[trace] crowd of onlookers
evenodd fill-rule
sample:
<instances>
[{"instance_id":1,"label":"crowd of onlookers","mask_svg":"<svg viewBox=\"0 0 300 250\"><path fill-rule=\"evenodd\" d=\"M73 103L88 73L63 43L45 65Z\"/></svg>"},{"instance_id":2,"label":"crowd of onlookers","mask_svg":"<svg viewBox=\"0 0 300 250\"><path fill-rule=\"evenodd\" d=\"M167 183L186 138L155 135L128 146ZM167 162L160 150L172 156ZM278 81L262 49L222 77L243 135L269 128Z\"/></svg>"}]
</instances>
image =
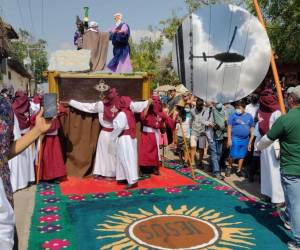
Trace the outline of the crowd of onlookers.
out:
<instances>
[{"instance_id":1,"label":"crowd of onlookers","mask_svg":"<svg viewBox=\"0 0 300 250\"><path fill-rule=\"evenodd\" d=\"M203 162L204 152L208 150L210 157L209 169L217 179L225 179L220 170L225 169L225 175L229 176L233 173L232 164L234 160L238 160L238 167L234 170L239 177L249 173L243 169L244 160L248 154L248 150L252 151L252 145L254 141L254 129L257 118L258 104L258 96L254 94L248 97L246 101L242 100L233 104L227 103L224 104L205 101L199 98L195 97L188 91L181 95L176 95L175 88L168 91L168 100L165 104L165 107L168 111L169 115L173 115L176 122L175 131L167 131L168 138L171 148L176 146L176 153L184 164L188 164L187 152L191 154L191 160L190 164L198 168L203 168ZM199 156L197 165L195 158L197 151ZM182 141L186 140L188 148L187 149Z\"/></svg>"},{"instance_id":2,"label":"crowd of onlookers","mask_svg":"<svg viewBox=\"0 0 300 250\"><path fill-rule=\"evenodd\" d=\"M285 107L288 115L283 115L277 96L276 90L269 86L234 103L217 103L206 101L193 96L188 91L182 95L176 95L175 87L168 92L168 100L165 108L175 113L176 125L175 132L169 131L168 138L171 146L176 146L176 153L183 164L189 165L189 153L191 158L190 163L193 167L203 169L203 158L206 147L208 150L209 158L208 171L212 172L212 176L221 180L233 174L239 177L246 177L249 182L254 182L255 176L260 174L261 193L265 196L265 200L274 203L277 207L286 208L280 215L286 229L292 230L296 241L288 243L289 249L300 249L300 137L300 86L287 88L283 92ZM198 150L198 164L195 156ZM183 145L183 141L188 142ZM224 171L225 176L221 173Z\"/></svg>"},{"instance_id":3,"label":"crowd of onlookers","mask_svg":"<svg viewBox=\"0 0 300 250\"><path fill-rule=\"evenodd\" d=\"M206 101L194 96L188 91L182 94L177 94L175 87L169 90L167 96L161 96L164 111L170 115L176 121L175 131L168 130L161 135L161 145L170 145L170 149L177 147L175 153L184 164L189 164L186 154L188 151L191 156L191 164L195 167L202 169L204 153L208 152L210 156L210 169L216 178L225 179L221 174L221 169L224 169L225 176L229 177L233 173L240 177L244 176L248 178L250 182L254 182L254 175L258 173L259 167L251 163L253 157L258 156L258 152L255 150L254 143L259 133L259 118L262 113L260 106L265 104L265 98L269 99L270 113L280 110L275 90L267 89L259 93L254 93L239 101L232 103L218 103ZM188 148L184 148L183 137L187 143ZM233 169L232 164L236 160L237 166ZM198 160L195 159L198 154Z\"/></svg>"}]
</instances>

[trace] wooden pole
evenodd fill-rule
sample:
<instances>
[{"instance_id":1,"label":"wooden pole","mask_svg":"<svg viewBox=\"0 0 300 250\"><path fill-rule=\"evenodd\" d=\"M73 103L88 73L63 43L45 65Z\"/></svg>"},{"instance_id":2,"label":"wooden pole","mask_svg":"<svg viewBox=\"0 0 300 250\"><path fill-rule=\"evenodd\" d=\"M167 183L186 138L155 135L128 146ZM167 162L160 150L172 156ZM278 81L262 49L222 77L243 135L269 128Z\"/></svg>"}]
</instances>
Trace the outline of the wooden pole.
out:
<instances>
[{"instance_id":1,"label":"wooden pole","mask_svg":"<svg viewBox=\"0 0 300 250\"><path fill-rule=\"evenodd\" d=\"M165 153L165 147L163 142L162 149L162 167L164 167L164 163Z\"/></svg>"},{"instance_id":2,"label":"wooden pole","mask_svg":"<svg viewBox=\"0 0 300 250\"><path fill-rule=\"evenodd\" d=\"M272 49L271 52L271 66L275 83L275 85L277 92L280 108L282 113L285 114L286 112L286 111L283 98L282 91L279 78L278 72L276 64L274 54ZM253 2L257 15L258 18L265 30L266 28L265 23L261 11L259 4L257 0L253 0Z\"/></svg>"},{"instance_id":3,"label":"wooden pole","mask_svg":"<svg viewBox=\"0 0 300 250\"><path fill-rule=\"evenodd\" d=\"M38 143L39 145L38 157L37 166L37 184L39 184L40 178L40 173L41 165L43 150L43 136L40 136L38 141L40 142Z\"/></svg>"},{"instance_id":4,"label":"wooden pole","mask_svg":"<svg viewBox=\"0 0 300 250\"><path fill-rule=\"evenodd\" d=\"M191 159L189 151L186 140L184 131L182 126L182 122L180 119L180 128L181 130L184 143L185 149L187 153L188 159L188 163L191 170L193 180L194 178L195 180L195 175L193 167L191 161Z\"/></svg>"}]
</instances>

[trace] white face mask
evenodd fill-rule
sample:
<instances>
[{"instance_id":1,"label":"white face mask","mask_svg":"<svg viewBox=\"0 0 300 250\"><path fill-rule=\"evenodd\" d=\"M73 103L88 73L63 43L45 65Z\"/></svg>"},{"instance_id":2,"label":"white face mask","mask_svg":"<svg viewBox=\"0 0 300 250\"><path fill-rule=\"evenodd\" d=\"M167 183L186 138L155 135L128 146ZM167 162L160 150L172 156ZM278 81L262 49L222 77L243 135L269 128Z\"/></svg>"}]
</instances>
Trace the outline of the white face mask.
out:
<instances>
[{"instance_id":1,"label":"white face mask","mask_svg":"<svg viewBox=\"0 0 300 250\"><path fill-rule=\"evenodd\" d=\"M236 109L236 112L238 115L242 114L242 110L240 109Z\"/></svg>"},{"instance_id":2,"label":"white face mask","mask_svg":"<svg viewBox=\"0 0 300 250\"><path fill-rule=\"evenodd\" d=\"M185 110L188 114L190 112L190 108L185 108Z\"/></svg>"}]
</instances>

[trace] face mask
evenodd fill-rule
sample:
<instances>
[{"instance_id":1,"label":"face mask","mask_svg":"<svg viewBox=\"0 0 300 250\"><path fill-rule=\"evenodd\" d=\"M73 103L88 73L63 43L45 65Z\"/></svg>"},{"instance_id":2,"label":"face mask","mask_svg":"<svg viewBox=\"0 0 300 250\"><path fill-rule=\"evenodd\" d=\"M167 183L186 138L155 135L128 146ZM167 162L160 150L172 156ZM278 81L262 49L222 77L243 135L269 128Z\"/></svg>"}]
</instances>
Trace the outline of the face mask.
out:
<instances>
[{"instance_id":1,"label":"face mask","mask_svg":"<svg viewBox=\"0 0 300 250\"><path fill-rule=\"evenodd\" d=\"M188 114L190 112L190 108L185 108L185 110Z\"/></svg>"},{"instance_id":2,"label":"face mask","mask_svg":"<svg viewBox=\"0 0 300 250\"><path fill-rule=\"evenodd\" d=\"M240 109L236 109L236 112L238 115L242 114L242 110Z\"/></svg>"}]
</instances>

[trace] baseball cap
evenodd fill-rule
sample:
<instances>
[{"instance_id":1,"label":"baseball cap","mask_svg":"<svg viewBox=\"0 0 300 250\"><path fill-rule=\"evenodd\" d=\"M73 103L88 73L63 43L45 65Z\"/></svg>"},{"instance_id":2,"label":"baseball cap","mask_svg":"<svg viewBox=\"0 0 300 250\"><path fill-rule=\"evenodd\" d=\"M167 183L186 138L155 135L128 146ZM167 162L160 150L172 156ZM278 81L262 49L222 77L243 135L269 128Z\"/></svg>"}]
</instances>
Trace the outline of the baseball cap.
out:
<instances>
[{"instance_id":1,"label":"baseball cap","mask_svg":"<svg viewBox=\"0 0 300 250\"><path fill-rule=\"evenodd\" d=\"M294 96L298 99L300 99L300 85L298 86L289 88L287 91L288 93Z\"/></svg>"}]
</instances>

